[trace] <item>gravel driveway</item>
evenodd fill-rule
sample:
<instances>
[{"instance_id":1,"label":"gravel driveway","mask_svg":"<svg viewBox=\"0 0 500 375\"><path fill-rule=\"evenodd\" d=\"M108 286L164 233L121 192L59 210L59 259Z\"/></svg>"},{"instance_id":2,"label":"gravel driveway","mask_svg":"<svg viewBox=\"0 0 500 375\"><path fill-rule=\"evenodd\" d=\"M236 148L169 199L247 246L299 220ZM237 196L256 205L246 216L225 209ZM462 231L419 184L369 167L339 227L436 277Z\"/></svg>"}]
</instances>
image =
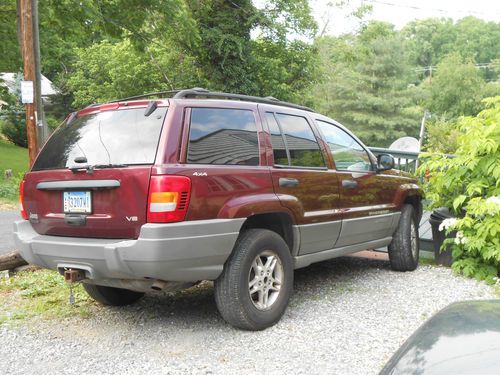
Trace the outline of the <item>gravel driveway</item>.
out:
<instances>
[{"instance_id":1,"label":"gravel driveway","mask_svg":"<svg viewBox=\"0 0 500 375\"><path fill-rule=\"evenodd\" d=\"M138 304L125 308L102 308L100 313L88 319L77 318L60 321L41 322L18 328L0 327L0 374L36 373L41 374L187 374L254 374L376 374L396 349L423 321L441 308L456 300L495 298L494 289L473 280L454 276L449 269L422 265L417 271L409 273L391 272L387 261L352 258L341 258L311 266L295 272L295 292L285 316L277 325L262 332L243 332L227 326L217 313L211 285L207 284L172 295L148 295Z\"/></svg>"},{"instance_id":2,"label":"gravel driveway","mask_svg":"<svg viewBox=\"0 0 500 375\"><path fill-rule=\"evenodd\" d=\"M18 210L3 210L0 205L0 255L6 253L13 251L15 247L13 235L13 225L14 221L22 219Z\"/></svg>"}]
</instances>

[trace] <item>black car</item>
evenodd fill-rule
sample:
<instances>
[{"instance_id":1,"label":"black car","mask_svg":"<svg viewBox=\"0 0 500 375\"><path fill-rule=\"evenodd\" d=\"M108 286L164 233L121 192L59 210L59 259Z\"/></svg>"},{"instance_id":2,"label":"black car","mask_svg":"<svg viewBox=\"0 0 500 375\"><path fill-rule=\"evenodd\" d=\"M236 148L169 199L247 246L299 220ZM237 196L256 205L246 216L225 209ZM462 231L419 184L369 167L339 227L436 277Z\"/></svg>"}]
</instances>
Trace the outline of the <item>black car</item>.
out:
<instances>
[{"instance_id":1,"label":"black car","mask_svg":"<svg viewBox=\"0 0 500 375\"><path fill-rule=\"evenodd\" d=\"M500 300L486 300L484 301L469 301L453 303L436 314L417 330L402 346L393 356L382 370L379 375L418 374L426 375L431 374L478 374L482 375L491 374L500 374Z\"/></svg>"}]
</instances>

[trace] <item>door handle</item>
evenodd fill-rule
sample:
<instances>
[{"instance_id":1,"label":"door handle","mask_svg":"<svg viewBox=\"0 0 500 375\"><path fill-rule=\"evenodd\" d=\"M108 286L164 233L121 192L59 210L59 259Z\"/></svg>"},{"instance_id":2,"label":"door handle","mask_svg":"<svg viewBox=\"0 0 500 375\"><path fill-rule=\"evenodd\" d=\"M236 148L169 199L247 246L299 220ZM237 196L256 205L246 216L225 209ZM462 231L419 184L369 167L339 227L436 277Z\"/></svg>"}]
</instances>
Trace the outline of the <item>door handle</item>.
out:
<instances>
[{"instance_id":1,"label":"door handle","mask_svg":"<svg viewBox=\"0 0 500 375\"><path fill-rule=\"evenodd\" d=\"M357 188L358 184L356 181L352 180L343 180L342 183L342 187L346 189L353 189Z\"/></svg>"},{"instance_id":2,"label":"door handle","mask_svg":"<svg viewBox=\"0 0 500 375\"><path fill-rule=\"evenodd\" d=\"M294 178L279 178L279 186L282 187L295 187L299 185L299 180L298 180Z\"/></svg>"}]
</instances>

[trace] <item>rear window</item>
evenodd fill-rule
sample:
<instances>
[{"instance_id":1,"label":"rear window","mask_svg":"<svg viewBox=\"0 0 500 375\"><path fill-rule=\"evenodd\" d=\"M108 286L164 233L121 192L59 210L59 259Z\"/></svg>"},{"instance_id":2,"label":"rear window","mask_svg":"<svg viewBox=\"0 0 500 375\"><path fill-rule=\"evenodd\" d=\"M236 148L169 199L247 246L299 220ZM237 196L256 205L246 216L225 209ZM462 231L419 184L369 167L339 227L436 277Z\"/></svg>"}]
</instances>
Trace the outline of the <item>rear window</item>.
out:
<instances>
[{"instance_id":1,"label":"rear window","mask_svg":"<svg viewBox=\"0 0 500 375\"><path fill-rule=\"evenodd\" d=\"M167 107L158 107L149 117L144 116L145 108L138 108L104 112L78 117L69 123L65 123L59 127L43 148L34 165L32 170L57 169L71 167L75 165L74 159L78 157L85 157L89 165L106 164L124 164L128 165L141 164L152 164L155 158L163 121Z\"/></svg>"},{"instance_id":2,"label":"rear window","mask_svg":"<svg viewBox=\"0 0 500 375\"><path fill-rule=\"evenodd\" d=\"M241 165L259 165L259 149L256 122L252 110L212 108L192 108L187 161L191 164Z\"/></svg>"}]
</instances>

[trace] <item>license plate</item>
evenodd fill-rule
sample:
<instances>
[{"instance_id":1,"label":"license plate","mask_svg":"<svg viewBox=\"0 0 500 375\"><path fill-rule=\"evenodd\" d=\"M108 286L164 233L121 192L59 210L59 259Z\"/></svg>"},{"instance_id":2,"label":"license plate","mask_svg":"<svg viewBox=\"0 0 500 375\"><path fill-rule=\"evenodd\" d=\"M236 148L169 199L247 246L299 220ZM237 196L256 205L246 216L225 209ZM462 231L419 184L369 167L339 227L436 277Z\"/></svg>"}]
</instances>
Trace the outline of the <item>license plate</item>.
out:
<instances>
[{"instance_id":1,"label":"license plate","mask_svg":"<svg viewBox=\"0 0 500 375\"><path fill-rule=\"evenodd\" d=\"M92 209L91 200L91 191L73 191L69 192L63 192L63 208L65 213L91 213Z\"/></svg>"}]
</instances>

